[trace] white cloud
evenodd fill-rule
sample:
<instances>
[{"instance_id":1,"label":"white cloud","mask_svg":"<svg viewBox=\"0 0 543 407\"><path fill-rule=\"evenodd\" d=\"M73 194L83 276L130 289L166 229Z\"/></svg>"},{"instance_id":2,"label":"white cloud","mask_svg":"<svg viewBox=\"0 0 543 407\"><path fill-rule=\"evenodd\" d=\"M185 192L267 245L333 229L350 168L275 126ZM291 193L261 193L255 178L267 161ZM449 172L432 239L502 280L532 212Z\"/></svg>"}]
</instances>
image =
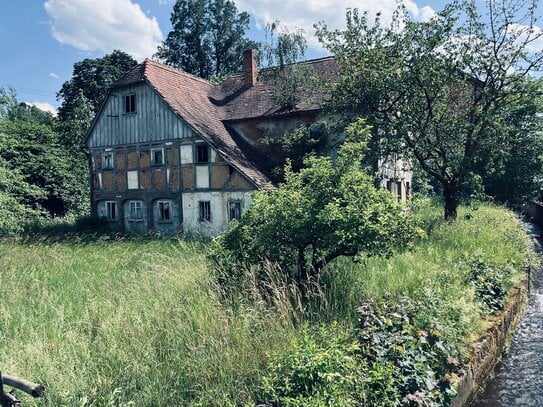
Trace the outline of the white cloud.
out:
<instances>
[{"instance_id":1,"label":"white cloud","mask_svg":"<svg viewBox=\"0 0 543 407\"><path fill-rule=\"evenodd\" d=\"M54 79L58 79L60 78L58 74L52 72L48 74L50 75L49 76Z\"/></svg>"},{"instance_id":2,"label":"white cloud","mask_svg":"<svg viewBox=\"0 0 543 407\"><path fill-rule=\"evenodd\" d=\"M147 17L138 4L134 3L130 0L47 0L44 5L45 9L51 20L52 35L60 43L70 45L82 51L93 51L110 52L117 49L127 52L139 60L153 55L163 36L156 19Z\"/></svg>"},{"instance_id":3,"label":"white cloud","mask_svg":"<svg viewBox=\"0 0 543 407\"><path fill-rule=\"evenodd\" d=\"M235 0L238 9L249 12L256 20L258 27L264 27L269 22L278 20L290 27L296 27L304 29L308 38L308 46L315 49L321 48L314 34L313 24L324 21L330 29L340 29L345 27L345 13L347 8L357 8L361 11L368 11L371 19L380 11L382 20L385 24L390 22L397 5L396 0L366 0L362 2L358 0L290 0L284 3L277 0ZM431 7L427 6L419 8L413 0L404 0L405 8L416 18L424 20L430 18L435 13Z\"/></svg>"},{"instance_id":4,"label":"white cloud","mask_svg":"<svg viewBox=\"0 0 543 407\"><path fill-rule=\"evenodd\" d=\"M539 52L543 51L543 29L539 27L535 26L531 27L524 25L516 24L512 24L509 26L512 32L517 38L518 42L528 41L526 45L526 49L530 52Z\"/></svg>"},{"instance_id":5,"label":"white cloud","mask_svg":"<svg viewBox=\"0 0 543 407\"><path fill-rule=\"evenodd\" d=\"M57 115L57 111L55 107L49 103L47 102L41 102L37 101L33 102L26 102L28 101L24 102L24 103L30 106L34 106L39 109L43 111L48 112L54 115L55 116Z\"/></svg>"}]
</instances>

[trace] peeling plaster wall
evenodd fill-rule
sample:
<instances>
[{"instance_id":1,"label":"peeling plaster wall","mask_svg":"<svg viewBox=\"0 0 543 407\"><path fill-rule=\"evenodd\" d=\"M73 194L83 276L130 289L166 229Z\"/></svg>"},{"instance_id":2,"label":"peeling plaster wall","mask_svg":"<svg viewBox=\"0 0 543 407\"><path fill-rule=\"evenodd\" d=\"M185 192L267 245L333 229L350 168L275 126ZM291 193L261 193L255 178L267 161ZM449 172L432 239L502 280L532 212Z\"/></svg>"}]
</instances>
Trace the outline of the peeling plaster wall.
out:
<instances>
[{"instance_id":1,"label":"peeling plaster wall","mask_svg":"<svg viewBox=\"0 0 543 407\"><path fill-rule=\"evenodd\" d=\"M242 212L246 210L250 204L251 198L249 193L240 191L236 192L228 192L214 191L212 192L196 192L183 194L183 229L187 232L193 232L207 237L212 236L226 229L228 225L228 201L241 201ZM211 209L211 222L199 222L199 201L209 201Z\"/></svg>"}]
</instances>

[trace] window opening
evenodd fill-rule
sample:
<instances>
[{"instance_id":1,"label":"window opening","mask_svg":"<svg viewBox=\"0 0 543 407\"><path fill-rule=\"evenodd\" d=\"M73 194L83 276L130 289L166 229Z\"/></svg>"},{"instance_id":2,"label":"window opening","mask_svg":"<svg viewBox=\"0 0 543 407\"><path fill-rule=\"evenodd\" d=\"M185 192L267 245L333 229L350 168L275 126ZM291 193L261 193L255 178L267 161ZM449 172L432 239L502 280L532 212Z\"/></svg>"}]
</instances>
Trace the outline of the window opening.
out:
<instances>
[{"instance_id":1,"label":"window opening","mask_svg":"<svg viewBox=\"0 0 543 407\"><path fill-rule=\"evenodd\" d=\"M113 152L104 152L102 155L102 159L101 168L104 169L113 169L114 167L114 157Z\"/></svg>"},{"instance_id":2,"label":"window opening","mask_svg":"<svg viewBox=\"0 0 543 407\"><path fill-rule=\"evenodd\" d=\"M229 221L235 220L233 219L240 220L241 218L241 202L239 201L229 201L228 204L228 213Z\"/></svg>"},{"instance_id":3,"label":"window opening","mask_svg":"<svg viewBox=\"0 0 543 407\"><path fill-rule=\"evenodd\" d=\"M132 95L126 95L125 98L125 113L131 113L136 112L136 95L134 94L130 94Z\"/></svg>"},{"instance_id":4,"label":"window opening","mask_svg":"<svg viewBox=\"0 0 543 407\"><path fill-rule=\"evenodd\" d=\"M152 163L154 165L163 165L164 163L164 151L161 147L160 149L151 149Z\"/></svg>"},{"instance_id":5,"label":"window opening","mask_svg":"<svg viewBox=\"0 0 543 407\"><path fill-rule=\"evenodd\" d=\"M196 162L199 163L208 163L209 161L209 149L207 145L205 144L198 144L196 145L197 153Z\"/></svg>"},{"instance_id":6,"label":"window opening","mask_svg":"<svg viewBox=\"0 0 543 407\"><path fill-rule=\"evenodd\" d=\"M117 213L116 202L114 201L107 201L105 202L106 210L106 219L109 221L115 221L117 218Z\"/></svg>"},{"instance_id":7,"label":"window opening","mask_svg":"<svg viewBox=\"0 0 543 407\"><path fill-rule=\"evenodd\" d=\"M200 201L199 204L199 221L202 222L210 222L211 218L210 201Z\"/></svg>"},{"instance_id":8,"label":"window opening","mask_svg":"<svg viewBox=\"0 0 543 407\"><path fill-rule=\"evenodd\" d=\"M139 220L143 219L142 202L140 201L130 201L130 219L133 220Z\"/></svg>"},{"instance_id":9,"label":"window opening","mask_svg":"<svg viewBox=\"0 0 543 407\"><path fill-rule=\"evenodd\" d=\"M169 201L159 201L158 203L159 217L159 221L163 222L167 222L171 221L171 206Z\"/></svg>"}]
</instances>

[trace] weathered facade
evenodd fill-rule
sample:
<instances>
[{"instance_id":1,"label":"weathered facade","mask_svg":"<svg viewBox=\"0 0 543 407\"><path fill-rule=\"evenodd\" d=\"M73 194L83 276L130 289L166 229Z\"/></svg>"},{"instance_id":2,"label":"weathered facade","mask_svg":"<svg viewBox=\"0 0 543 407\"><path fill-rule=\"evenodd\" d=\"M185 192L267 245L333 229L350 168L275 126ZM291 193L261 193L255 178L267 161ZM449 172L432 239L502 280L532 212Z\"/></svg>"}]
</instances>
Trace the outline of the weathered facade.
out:
<instances>
[{"instance_id":1,"label":"weathered facade","mask_svg":"<svg viewBox=\"0 0 543 407\"><path fill-rule=\"evenodd\" d=\"M114 230L129 232L144 232L152 230L162 233L175 233L180 231L211 236L224 229L232 219L238 219L250 203L250 192L269 185L269 180L251 148L260 137L279 137L292 131L301 124L314 123L320 112L317 104L308 100L285 112L275 106L270 95L270 86L264 81L258 81L254 52L246 52L243 73L232 77L217 85L150 60L146 60L113 84L84 141L89 154L91 185L92 214L105 218ZM336 66L332 57L306 62L320 75L326 77L334 74ZM393 187L401 200L409 195L410 183L402 172L402 181ZM381 162L384 176L393 170L395 179L399 180L397 168L388 161ZM390 181L384 180L384 186L389 186Z\"/></svg>"}]
</instances>

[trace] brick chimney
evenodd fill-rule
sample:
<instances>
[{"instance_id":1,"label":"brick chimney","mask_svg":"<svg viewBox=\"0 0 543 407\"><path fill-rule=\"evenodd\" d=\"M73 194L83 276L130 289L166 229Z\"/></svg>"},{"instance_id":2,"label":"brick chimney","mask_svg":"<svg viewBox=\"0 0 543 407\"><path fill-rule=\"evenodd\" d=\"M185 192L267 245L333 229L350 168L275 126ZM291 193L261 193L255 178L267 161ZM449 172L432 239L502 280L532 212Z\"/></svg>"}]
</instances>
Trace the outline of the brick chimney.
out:
<instances>
[{"instance_id":1,"label":"brick chimney","mask_svg":"<svg viewBox=\"0 0 543 407\"><path fill-rule=\"evenodd\" d=\"M243 52L243 66L244 82L246 86L251 87L255 85L257 80L257 69L256 50L252 49L248 49Z\"/></svg>"}]
</instances>

